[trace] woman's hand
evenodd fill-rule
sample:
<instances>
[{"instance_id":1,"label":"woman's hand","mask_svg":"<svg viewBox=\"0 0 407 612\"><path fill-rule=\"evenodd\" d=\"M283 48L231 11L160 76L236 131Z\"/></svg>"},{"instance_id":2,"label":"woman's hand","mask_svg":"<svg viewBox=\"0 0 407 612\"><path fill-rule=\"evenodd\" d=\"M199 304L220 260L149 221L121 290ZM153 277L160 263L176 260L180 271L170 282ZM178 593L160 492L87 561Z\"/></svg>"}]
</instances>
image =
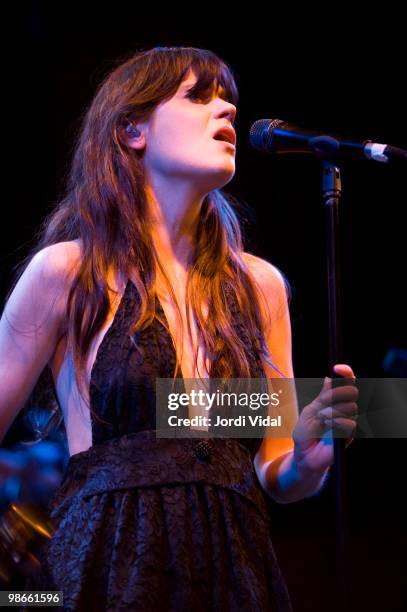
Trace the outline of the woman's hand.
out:
<instances>
[{"instance_id":1,"label":"woman's hand","mask_svg":"<svg viewBox=\"0 0 407 612\"><path fill-rule=\"evenodd\" d=\"M309 471L322 471L330 467L334 463L333 426L348 435L345 445L346 448L351 442L357 426L358 409L357 402L359 392L356 386L351 384L332 388L332 378L325 378L321 391L317 397L303 409L299 417L293 433L294 447L294 458L300 470ZM345 364L336 364L334 368L335 373L343 377L355 380L355 376L351 367Z\"/></svg>"}]
</instances>

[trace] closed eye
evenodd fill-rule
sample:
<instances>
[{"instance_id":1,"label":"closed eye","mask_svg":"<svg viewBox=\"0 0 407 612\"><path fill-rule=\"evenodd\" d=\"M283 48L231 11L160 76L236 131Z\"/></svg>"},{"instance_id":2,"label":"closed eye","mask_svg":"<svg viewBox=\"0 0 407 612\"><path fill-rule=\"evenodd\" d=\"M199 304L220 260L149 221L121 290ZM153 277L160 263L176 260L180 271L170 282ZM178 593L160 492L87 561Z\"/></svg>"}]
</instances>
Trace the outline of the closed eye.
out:
<instances>
[{"instance_id":1,"label":"closed eye","mask_svg":"<svg viewBox=\"0 0 407 612\"><path fill-rule=\"evenodd\" d=\"M203 93L190 92L186 94L186 97L192 99L198 99L203 100L208 97L203 94Z\"/></svg>"},{"instance_id":2,"label":"closed eye","mask_svg":"<svg viewBox=\"0 0 407 612\"><path fill-rule=\"evenodd\" d=\"M197 99L208 102L210 101L208 94L203 91L199 92L195 92L191 89L192 90L187 91L185 95L186 98L193 99ZM228 102L229 101L226 95L226 94L223 96L219 96L223 99ZM236 121L231 122L232 127L235 127L236 123Z\"/></svg>"}]
</instances>

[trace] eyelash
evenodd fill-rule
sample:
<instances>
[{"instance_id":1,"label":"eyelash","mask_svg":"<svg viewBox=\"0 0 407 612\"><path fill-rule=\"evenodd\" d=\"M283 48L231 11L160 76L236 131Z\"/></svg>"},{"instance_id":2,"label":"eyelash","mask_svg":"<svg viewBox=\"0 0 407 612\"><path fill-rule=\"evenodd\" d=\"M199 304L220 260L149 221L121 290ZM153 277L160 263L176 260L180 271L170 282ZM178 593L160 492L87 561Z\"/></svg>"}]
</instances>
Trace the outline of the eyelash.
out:
<instances>
[{"instance_id":1,"label":"eyelash","mask_svg":"<svg viewBox=\"0 0 407 612\"><path fill-rule=\"evenodd\" d=\"M187 98L196 99L203 99L203 94L200 94L191 92L186 95Z\"/></svg>"},{"instance_id":2,"label":"eyelash","mask_svg":"<svg viewBox=\"0 0 407 612\"><path fill-rule=\"evenodd\" d=\"M205 100L209 97L207 96L206 96L202 93L193 93L191 92L186 94L186 97L192 99L196 99Z\"/></svg>"},{"instance_id":3,"label":"eyelash","mask_svg":"<svg viewBox=\"0 0 407 612\"><path fill-rule=\"evenodd\" d=\"M202 92L201 94L196 93L190 92L186 94L186 98L195 99L193 98L201 99L201 100L205 99L205 97ZM235 126L235 122L231 125Z\"/></svg>"}]
</instances>

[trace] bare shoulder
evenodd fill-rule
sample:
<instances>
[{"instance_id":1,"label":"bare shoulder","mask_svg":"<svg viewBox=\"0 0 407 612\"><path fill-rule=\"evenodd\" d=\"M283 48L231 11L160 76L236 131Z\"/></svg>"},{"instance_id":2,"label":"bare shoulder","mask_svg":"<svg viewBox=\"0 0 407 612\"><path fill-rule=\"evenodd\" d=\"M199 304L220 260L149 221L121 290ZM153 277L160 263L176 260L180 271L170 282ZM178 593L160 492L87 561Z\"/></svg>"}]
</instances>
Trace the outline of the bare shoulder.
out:
<instances>
[{"instance_id":1,"label":"bare shoulder","mask_svg":"<svg viewBox=\"0 0 407 612\"><path fill-rule=\"evenodd\" d=\"M30 260L16 284L7 303L9 309L16 302L26 302L30 299L36 299L41 303L57 296L62 290L67 288L72 275L76 270L81 258L81 249L79 241L70 241L68 242L61 242L46 246L37 252Z\"/></svg>"},{"instance_id":2,"label":"bare shoulder","mask_svg":"<svg viewBox=\"0 0 407 612\"><path fill-rule=\"evenodd\" d=\"M48 286L60 289L59 294L61 298L60 302L61 308L64 313L69 293L78 270L83 259L83 243L80 238L75 240L56 243L45 248L37 254L42 260L43 273L48 281ZM107 285L111 308L118 302L125 288L126 281L122 275L110 265L107 270L106 275Z\"/></svg>"},{"instance_id":3,"label":"bare shoulder","mask_svg":"<svg viewBox=\"0 0 407 612\"><path fill-rule=\"evenodd\" d=\"M65 282L70 278L71 274L75 272L82 256L82 243L80 239L67 241L56 243L48 246L39 251L35 256L40 263L43 272L51 281L52 277L56 282Z\"/></svg>"},{"instance_id":4,"label":"bare shoulder","mask_svg":"<svg viewBox=\"0 0 407 612\"><path fill-rule=\"evenodd\" d=\"M46 246L35 254L24 271L13 292L7 305L8 312L12 316L15 310L17 319L30 321L35 314L38 321L46 315L63 329L68 295L77 269L81 259L81 246L80 241L73 241L61 242Z\"/></svg>"},{"instance_id":5,"label":"bare shoulder","mask_svg":"<svg viewBox=\"0 0 407 612\"><path fill-rule=\"evenodd\" d=\"M78 243L62 242L41 249L32 257L14 286L5 304L0 321L0 379L2 392L0 398L0 442L19 410L23 407L42 371L51 360L60 339L64 334L64 324L70 275L78 262Z\"/></svg>"},{"instance_id":6,"label":"bare shoulder","mask_svg":"<svg viewBox=\"0 0 407 612\"><path fill-rule=\"evenodd\" d=\"M243 252L242 257L252 275L266 300L270 305L275 304L279 309L285 306L290 297L290 285L284 273L277 267L269 261L247 252Z\"/></svg>"}]
</instances>

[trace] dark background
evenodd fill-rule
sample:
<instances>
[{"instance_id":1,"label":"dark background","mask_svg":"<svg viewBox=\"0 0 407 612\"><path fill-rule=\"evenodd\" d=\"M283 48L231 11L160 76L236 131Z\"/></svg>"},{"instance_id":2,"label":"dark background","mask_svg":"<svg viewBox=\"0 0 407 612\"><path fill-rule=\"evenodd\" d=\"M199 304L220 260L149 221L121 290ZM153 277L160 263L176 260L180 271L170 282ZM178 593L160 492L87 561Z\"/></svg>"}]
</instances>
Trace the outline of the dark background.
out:
<instances>
[{"instance_id":1,"label":"dark background","mask_svg":"<svg viewBox=\"0 0 407 612\"><path fill-rule=\"evenodd\" d=\"M300 126L406 147L405 124L405 69L400 16L392 8L371 8L358 17L350 8L322 9L314 15L287 3L269 10L251 5L251 11L201 2L165 10L157 5L142 9L126 3L103 5L88 3L51 6L39 2L24 5L14 19L13 36L4 65L8 86L9 117L4 128L8 164L5 182L11 189L3 208L1 255L2 298L8 289L12 267L25 255L40 221L63 192L64 179L80 117L92 98L98 83L120 57L132 50L158 45L178 45L210 48L231 64L237 77L240 95L237 123L238 146L236 176L224 189L247 203L254 213L247 227L247 249L276 264L290 281L293 295L291 304L294 370L297 377L318 377L328 374L324 209L321 200L321 161L311 157L273 157L257 152L249 146L248 134L252 123L259 118L280 118ZM383 361L389 348L407 349L405 279L405 172L401 166L347 160L342 166L341 254L344 358L359 377L384 376ZM405 439L356 439L346 452L351 537L349 558L352 596L348 609L401 610L406 606L402 579L406 571L405 486ZM334 599L334 474L317 497L288 505L270 503L276 551L297 611L332 610Z\"/></svg>"}]
</instances>

